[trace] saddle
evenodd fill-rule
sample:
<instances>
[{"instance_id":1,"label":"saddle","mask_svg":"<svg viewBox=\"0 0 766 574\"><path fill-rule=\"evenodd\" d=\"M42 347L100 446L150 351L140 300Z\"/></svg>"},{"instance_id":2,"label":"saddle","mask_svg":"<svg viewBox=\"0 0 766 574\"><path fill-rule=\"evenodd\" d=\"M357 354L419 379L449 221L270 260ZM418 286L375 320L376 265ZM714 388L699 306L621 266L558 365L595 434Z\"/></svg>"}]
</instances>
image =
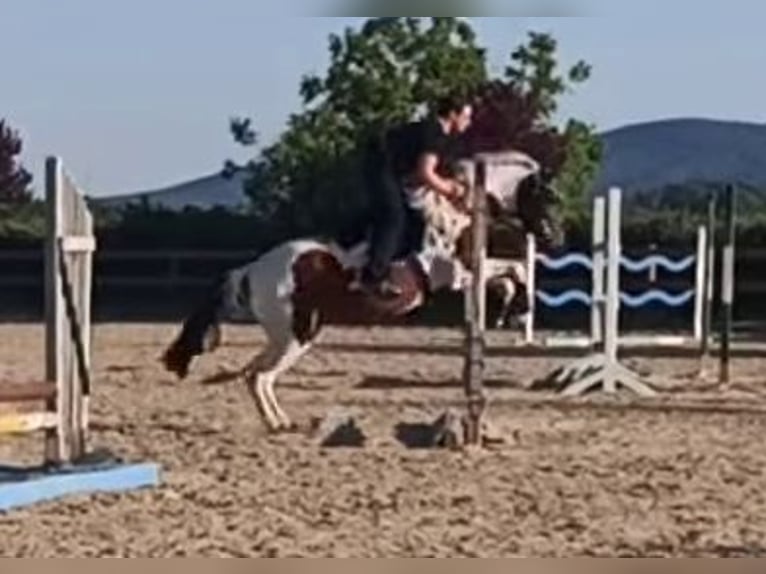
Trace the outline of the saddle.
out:
<instances>
[{"instance_id":1,"label":"saddle","mask_svg":"<svg viewBox=\"0 0 766 574\"><path fill-rule=\"evenodd\" d=\"M430 291L431 262L436 259L437 254L442 260L456 255L458 238L471 221L465 210L443 196L425 187L407 189L410 207L421 212L425 221L424 234L417 247L407 246L407 252L396 258L392 264L388 280L395 285L402 294L397 297L387 297L364 293L369 298L378 300L387 307L391 305L407 305L414 295L420 293L427 295ZM349 284L349 290L355 293L362 293L360 280L361 268L367 260L363 260L359 268L353 269Z\"/></svg>"},{"instance_id":2,"label":"saddle","mask_svg":"<svg viewBox=\"0 0 766 574\"><path fill-rule=\"evenodd\" d=\"M384 296L366 292L361 289L360 278L360 270L354 269L348 279L348 290L353 298L345 302L357 309L360 315L382 320L386 317L392 318L404 315L421 304L430 293L430 288L428 276L417 256L410 255L395 261L391 264L388 280L396 286L401 293L396 296Z\"/></svg>"}]
</instances>

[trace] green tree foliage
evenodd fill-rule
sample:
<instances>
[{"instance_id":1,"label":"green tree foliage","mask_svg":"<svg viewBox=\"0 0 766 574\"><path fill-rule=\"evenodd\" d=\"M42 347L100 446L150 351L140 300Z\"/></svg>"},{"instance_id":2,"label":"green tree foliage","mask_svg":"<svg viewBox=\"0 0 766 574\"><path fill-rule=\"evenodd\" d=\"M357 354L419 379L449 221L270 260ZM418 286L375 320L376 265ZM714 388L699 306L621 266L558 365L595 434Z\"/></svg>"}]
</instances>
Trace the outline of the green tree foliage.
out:
<instances>
[{"instance_id":1,"label":"green tree foliage","mask_svg":"<svg viewBox=\"0 0 766 574\"><path fill-rule=\"evenodd\" d=\"M325 74L305 76L300 86L303 109L290 117L287 128L277 142L263 150L248 166L252 175L246 188L255 213L271 221L280 220L287 235L319 231L337 233L346 223L359 221L366 204L358 170L358 154L369 137L391 123L409 120L428 109L428 104L445 93L460 92L479 96L472 142L473 150L517 148L526 151L540 160L554 174L564 167L569 138L579 143L584 128L561 134L552 124L551 117L558 97L567 91L569 83L586 81L590 68L581 63L571 70L566 80L556 77L556 44L546 35L532 35L529 43L512 56L514 64L504 78L490 79L484 49L479 45L470 23L461 17L382 17L369 19L360 27L329 36L330 62ZM230 125L236 141L250 146L256 137L249 120L237 119ZM587 182L588 171L576 162L566 182Z\"/></svg>"},{"instance_id":2,"label":"green tree foliage","mask_svg":"<svg viewBox=\"0 0 766 574\"><path fill-rule=\"evenodd\" d=\"M557 173L555 184L563 196L562 216L570 228L581 227L588 222L588 216L591 210L591 189L601 164L603 147L593 128L578 120L572 119L568 121L564 131L565 147L565 159L561 168Z\"/></svg>"},{"instance_id":3,"label":"green tree foliage","mask_svg":"<svg viewBox=\"0 0 766 574\"><path fill-rule=\"evenodd\" d=\"M29 246L37 246L40 240L45 234L45 204L41 201L30 201L20 204L0 203L0 246L12 248L21 248Z\"/></svg>"},{"instance_id":4,"label":"green tree foliage","mask_svg":"<svg viewBox=\"0 0 766 574\"><path fill-rule=\"evenodd\" d=\"M428 23L418 18L383 17L369 20L358 30L348 29L342 34L333 34L329 40L330 64L325 74L305 76L299 87L304 109L290 117L287 129L275 144L263 150L260 158L250 164L251 177L246 191L252 200L255 213L270 219L276 216L284 225L285 233L299 233L318 230L335 233L365 206L357 169L358 163L357 153L368 137L389 123L411 118L422 104L447 91L478 86L485 79L483 53L476 45L473 31L463 20L452 18L432 18ZM245 127L248 120L237 120L231 124L235 138L242 143L240 133L253 133Z\"/></svg>"},{"instance_id":5,"label":"green tree foliage","mask_svg":"<svg viewBox=\"0 0 766 574\"><path fill-rule=\"evenodd\" d=\"M21 154L23 146L22 141L18 135L4 120L0 120L0 203L9 204L22 204L31 202L32 196L29 186L33 177L20 165L16 157Z\"/></svg>"},{"instance_id":6,"label":"green tree foliage","mask_svg":"<svg viewBox=\"0 0 766 574\"><path fill-rule=\"evenodd\" d=\"M635 244L681 245L693 247L698 227L706 224L710 196L715 195L719 200L718 226L723 225L722 201L725 185L699 182L680 185L669 185L662 188L637 191L626 195L624 224L628 238ZM766 236L766 189L743 184L736 186L737 206L737 232L744 245L762 245ZM718 233L724 232L720 226Z\"/></svg>"},{"instance_id":7,"label":"green tree foliage","mask_svg":"<svg viewBox=\"0 0 766 574\"><path fill-rule=\"evenodd\" d=\"M551 122L558 109L558 102L562 96L572 91L574 85L582 84L590 78L592 69L585 61L579 61L564 72L560 72L557 51L557 41L549 34L530 32L527 43L520 46L511 55L512 64L506 69L505 74L511 85L537 103L540 117L547 122ZM569 119L563 134L566 140L565 161L557 172L556 183L564 198L563 217L574 227L582 226L586 220L589 207L590 189L598 171L602 155L602 147L594 127L575 119Z\"/></svg>"},{"instance_id":8,"label":"green tree foliage","mask_svg":"<svg viewBox=\"0 0 766 574\"><path fill-rule=\"evenodd\" d=\"M534 157L548 174L557 173L563 165L566 158L566 138L554 127L540 121L541 108L538 100L506 82L499 81L485 83L475 96L475 113L472 127L466 135L467 153L472 154L489 151L521 150Z\"/></svg>"},{"instance_id":9,"label":"green tree foliage","mask_svg":"<svg viewBox=\"0 0 766 574\"><path fill-rule=\"evenodd\" d=\"M33 201L30 185L32 181L32 175L25 170L17 159L23 149L22 141L17 132L11 128L5 120L0 120L0 239L4 244L21 247L33 243L44 234L44 215L42 203Z\"/></svg>"},{"instance_id":10,"label":"green tree foliage","mask_svg":"<svg viewBox=\"0 0 766 574\"><path fill-rule=\"evenodd\" d=\"M540 112L545 119L550 119L558 109L558 100L561 95L568 93L571 89L567 82L574 84L583 83L590 78L591 68L586 62L580 61L567 71L566 78L558 73L557 41L549 34L530 32L527 43L520 46L511 54L512 63L506 68L505 75L508 80L523 93L529 95L538 102Z\"/></svg>"}]
</instances>

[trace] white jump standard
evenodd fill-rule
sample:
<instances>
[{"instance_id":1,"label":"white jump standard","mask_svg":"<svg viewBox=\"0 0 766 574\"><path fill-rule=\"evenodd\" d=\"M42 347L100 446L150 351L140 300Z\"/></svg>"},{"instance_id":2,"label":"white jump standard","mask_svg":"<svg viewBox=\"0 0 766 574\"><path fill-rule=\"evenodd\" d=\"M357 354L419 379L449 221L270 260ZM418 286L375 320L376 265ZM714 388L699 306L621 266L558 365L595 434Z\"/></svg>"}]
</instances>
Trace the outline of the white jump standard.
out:
<instances>
[{"instance_id":1,"label":"white jump standard","mask_svg":"<svg viewBox=\"0 0 766 574\"><path fill-rule=\"evenodd\" d=\"M88 413L91 382L90 363L92 254L95 249L92 218L84 199L65 172L59 158L49 158L46 165L46 197L48 208L45 267L46 373L44 382L20 382L0 381L0 404L43 403L46 409L29 414L0 414L0 435L26 434L43 430L45 434L45 461L39 468L0 467L0 512L70 495L100 492L117 492L158 485L160 468L153 463L125 464L110 455L87 453Z\"/></svg>"},{"instance_id":2,"label":"white jump standard","mask_svg":"<svg viewBox=\"0 0 766 574\"><path fill-rule=\"evenodd\" d=\"M594 233L601 238L607 237L606 252L606 290L604 295L593 301L593 305L604 311L594 314L593 332L603 334L603 340L596 343L601 349L563 369L552 376L554 382L559 386L567 385L561 393L565 396L580 396L594 387L601 386L606 393L616 393L619 384L643 397L653 397L657 393L636 374L619 362L617 355L618 348L619 310L620 301L619 270L621 255L620 223L621 215L621 189L611 188L608 194L608 202L602 197L595 198L594 223ZM609 215L605 222L605 212Z\"/></svg>"}]
</instances>

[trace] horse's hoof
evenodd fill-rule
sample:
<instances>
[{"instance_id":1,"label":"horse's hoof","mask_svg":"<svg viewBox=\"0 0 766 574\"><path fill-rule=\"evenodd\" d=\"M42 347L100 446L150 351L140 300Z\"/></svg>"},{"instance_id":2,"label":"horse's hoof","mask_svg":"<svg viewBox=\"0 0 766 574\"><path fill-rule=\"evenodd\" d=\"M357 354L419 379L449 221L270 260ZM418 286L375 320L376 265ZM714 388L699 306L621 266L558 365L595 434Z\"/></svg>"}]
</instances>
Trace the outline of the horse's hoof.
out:
<instances>
[{"instance_id":1,"label":"horse's hoof","mask_svg":"<svg viewBox=\"0 0 766 574\"><path fill-rule=\"evenodd\" d=\"M269 426L268 430L268 434L272 436L282 436L290 434L296 434L301 431L300 427L295 423L289 422L287 423L281 423L275 426Z\"/></svg>"},{"instance_id":2,"label":"horse's hoof","mask_svg":"<svg viewBox=\"0 0 766 574\"><path fill-rule=\"evenodd\" d=\"M298 423L290 422L281 426L281 434L296 434L300 433L302 429Z\"/></svg>"}]
</instances>

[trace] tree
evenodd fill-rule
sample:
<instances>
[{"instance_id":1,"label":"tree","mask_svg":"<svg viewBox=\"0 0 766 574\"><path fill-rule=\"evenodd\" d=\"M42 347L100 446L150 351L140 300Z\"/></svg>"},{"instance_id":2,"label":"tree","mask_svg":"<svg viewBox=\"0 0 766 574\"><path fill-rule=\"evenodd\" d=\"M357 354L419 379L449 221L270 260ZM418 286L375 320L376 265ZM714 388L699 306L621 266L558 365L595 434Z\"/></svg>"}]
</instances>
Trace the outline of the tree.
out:
<instances>
[{"instance_id":1,"label":"tree","mask_svg":"<svg viewBox=\"0 0 766 574\"><path fill-rule=\"evenodd\" d=\"M566 141L564 154L566 158L556 178L555 184L563 196L562 216L571 226L580 227L586 225L591 212L590 196L589 191L592 187L602 160L603 148L601 141L594 132L593 128L576 119L570 119L563 134Z\"/></svg>"},{"instance_id":2,"label":"tree","mask_svg":"<svg viewBox=\"0 0 766 574\"><path fill-rule=\"evenodd\" d=\"M537 104L540 117L549 123L558 110L558 102L561 96L571 92L574 85L582 84L590 78L592 70L590 65L580 60L563 74L558 71L557 42L550 34L530 32L527 43L520 46L511 55L512 64L506 69L505 76L514 87ZM564 198L563 217L575 225L582 224L590 209L588 193L595 179L602 157L602 145L593 127L572 118L567 123L564 133L565 142L565 160L557 172L556 184Z\"/></svg>"},{"instance_id":3,"label":"tree","mask_svg":"<svg viewBox=\"0 0 766 574\"><path fill-rule=\"evenodd\" d=\"M590 66L581 60L568 70L566 78L558 73L557 42L550 34L534 32L528 34L528 42L518 47L511 55L512 64L506 68L505 75L512 85L538 102L540 112L545 119L550 119L557 110L559 97L571 91L570 86L566 83L579 84L588 80L592 71Z\"/></svg>"},{"instance_id":4,"label":"tree","mask_svg":"<svg viewBox=\"0 0 766 574\"><path fill-rule=\"evenodd\" d=\"M540 121L541 113L540 102L532 95L523 93L515 86L507 82L496 81L485 84L477 93L475 100L475 110L472 128L466 135L468 155L512 149L523 151L539 162L546 174L556 174L564 164L567 140L558 130Z\"/></svg>"},{"instance_id":5,"label":"tree","mask_svg":"<svg viewBox=\"0 0 766 574\"><path fill-rule=\"evenodd\" d=\"M390 123L414 118L439 96L458 91L477 96L474 127L467 152L515 148L529 153L541 162L549 173L556 175L565 169L570 140L580 144L580 132L562 133L550 121L558 99L570 85L556 74L556 44L546 35L535 35L512 56L513 65L503 78L490 79L484 49L477 44L476 36L467 19L450 17L381 17L368 19L360 29L346 29L343 34L331 34L329 41L330 64L322 76L306 76L299 87L304 109L290 117L284 134L248 165L251 176L246 187L254 212L274 226L277 235L324 231L334 234L344 229L346 223L360 220L359 214L365 207L365 196L358 171L358 153L368 138ZM230 125L236 141L250 146L257 138L249 120L238 119ZM568 74L571 82L586 81L590 69L584 64L579 64ZM581 182L588 174L579 161L571 168L573 181Z\"/></svg>"},{"instance_id":6,"label":"tree","mask_svg":"<svg viewBox=\"0 0 766 574\"><path fill-rule=\"evenodd\" d=\"M253 211L272 221L279 220L293 232L321 230L333 233L355 218L365 206L358 170L357 152L369 136L391 122L410 119L427 103L445 92L476 87L486 79L484 52L476 45L475 34L467 22L458 18L381 17L369 19L359 30L349 29L329 37L330 64L325 74L304 76L300 87L303 109L289 118L287 129L275 144L263 150L259 159L248 166L252 176L245 190L253 201ZM247 120L237 120L231 129L241 132Z\"/></svg>"},{"instance_id":7,"label":"tree","mask_svg":"<svg viewBox=\"0 0 766 574\"><path fill-rule=\"evenodd\" d=\"M32 176L14 159L22 152L22 142L18 134L9 127L5 120L0 120L0 203L11 204L25 204L31 202L32 194L28 187L32 180Z\"/></svg>"}]
</instances>

